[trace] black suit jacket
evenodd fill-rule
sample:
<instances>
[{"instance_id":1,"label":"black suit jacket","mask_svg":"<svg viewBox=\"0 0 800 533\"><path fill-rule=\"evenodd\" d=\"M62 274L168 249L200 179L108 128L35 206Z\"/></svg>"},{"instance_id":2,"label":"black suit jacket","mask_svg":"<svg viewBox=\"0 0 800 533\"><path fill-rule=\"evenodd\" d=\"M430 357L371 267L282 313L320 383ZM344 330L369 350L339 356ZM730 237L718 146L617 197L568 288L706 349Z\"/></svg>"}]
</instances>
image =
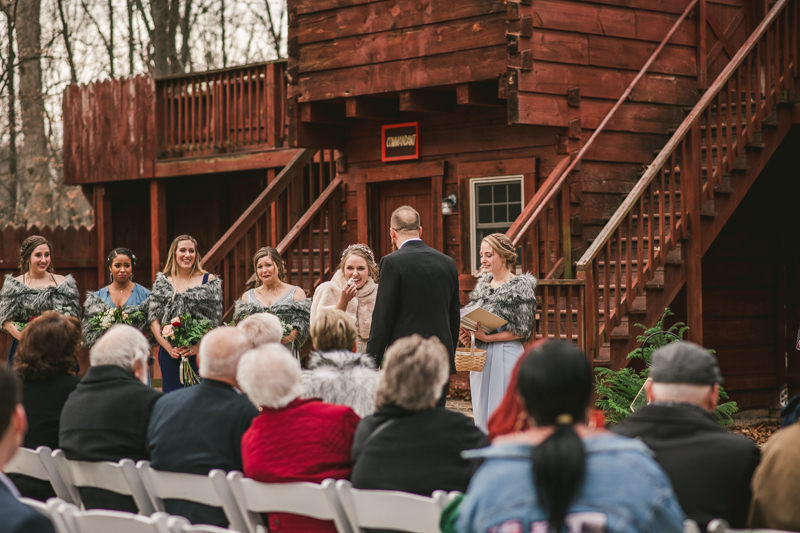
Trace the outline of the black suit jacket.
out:
<instances>
[{"instance_id":1,"label":"black suit jacket","mask_svg":"<svg viewBox=\"0 0 800 533\"><path fill-rule=\"evenodd\" d=\"M400 249L384 257L380 263L380 273L379 288L372 317L370 337L366 351L376 358L376 362L380 365L386 348L396 340L416 333L426 338L437 336L446 347L450 356L451 373L455 373L454 356L460 321L460 309L458 275L455 263L451 258L419 241L407 241Z\"/></svg>"},{"instance_id":2,"label":"black suit jacket","mask_svg":"<svg viewBox=\"0 0 800 533\"><path fill-rule=\"evenodd\" d=\"M199 385L176 391L162 397L155 405L149 425L147 444L152 466L156 470L206 475L213 469L242 471L241 442L242 436L259 412L244 394L237 393L231 385L205 378ZM227 528L228 522L223 511L218 508L181 500L166 500L165 505L167 512L183 516L195 524L210 524Z\"/></svg>"},{"instance_id":3,"label":"black suit jacket","mask_svg":"<svg viewBox=\"0 0 800 533\"><path fill-rule=\"evenodd\" d=\"M60 445L67 459L83 461L118 461L126 457L136 461L149 458L146 446L146 437L149 420L154 404L163 394L143 384L130 372L115 365L92 366L65 404L61 414L59 437ZM122 511L137 512L137 508L132 498L103 490L90 488L80 488L80 494L86 508L114 509Z\"/></svg>"},{"instance_id":4,"label":"black suit jacket","mask_svg":"<svg viewBox=\"0 0 800 533\"><path fill-rule=\"evenodd\" d=\"M655 454L655 458L672 482L673 489L687 517L695 520L704 531L709 521L715 518L725 518L733 528L744 528L751 498L751 479L760 459L760 452L756 444L749 439L731 433L720 427L712 414L690 405L653 403L640 408L626 420L610 429L622 435L641 439Z\"/></svg>"},{"instance_id":5,"label":"black suit jacket","mask_svg":"<svg viewBox=\"0 0 800 533\"><path fill-rule=\"evenodd\" d=\"M10 492L8 488L0 480L0 530L4 533L54 533L54 528L49 519L34 509L18 500L16 496Z\"/></svg>"}]
</instances>

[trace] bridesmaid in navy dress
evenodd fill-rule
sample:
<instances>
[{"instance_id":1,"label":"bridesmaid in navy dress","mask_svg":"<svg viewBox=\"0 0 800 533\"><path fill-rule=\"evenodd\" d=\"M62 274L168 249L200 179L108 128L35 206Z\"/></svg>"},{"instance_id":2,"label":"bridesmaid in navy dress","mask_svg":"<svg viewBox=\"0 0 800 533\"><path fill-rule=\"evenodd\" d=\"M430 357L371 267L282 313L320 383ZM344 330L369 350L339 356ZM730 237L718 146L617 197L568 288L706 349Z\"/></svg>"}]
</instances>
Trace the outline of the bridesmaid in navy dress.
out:
<instances>
[{"instance_id":1,"label":"bridesmaid in navy dress","mask_svg":"<svg viewBox=\"0 0 800 533\"><path fill-rule=\"evenodd\" d=\"M154 338L160 346L158 358L163 380L162 389L164 393L185 387L180 380L180 358L187 357L192 368L197 372L197 344L189 347L173 347L168 340L161 336L161 328L173 318L188 313L195 319L209 320L213 328L220 325L223 312L223 297L221 280L203 269L202 260L198 251L197 241L189 235L180 235L174 239L170 247L164 270L157 275L152 287L148 308L148 318Z\"/></svg>"}]
</instances>

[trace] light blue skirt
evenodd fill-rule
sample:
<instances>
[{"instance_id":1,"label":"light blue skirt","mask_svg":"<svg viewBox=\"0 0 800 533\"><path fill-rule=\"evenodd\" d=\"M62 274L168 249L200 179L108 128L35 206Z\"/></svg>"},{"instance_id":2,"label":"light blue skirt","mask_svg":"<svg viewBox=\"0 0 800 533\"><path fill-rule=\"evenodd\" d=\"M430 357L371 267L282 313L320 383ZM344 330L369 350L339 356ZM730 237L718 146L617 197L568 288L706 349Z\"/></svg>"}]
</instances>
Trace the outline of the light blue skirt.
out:
<instances>
[{"instance_id":1,"label":"light blue skirt","mask_svg":"<svg viewBox=\"0 0 800 533\"><path fill-rule=\"evenodd\" d=\"M488 434L488 419L500 403L508 387L513 369L519 359L524 354L524 349L520 340L487 343L489 344L480 343L476 346L487 350L486 361L482 372L470 372L470 385L475 425Z\"/></svg>"}]
</instances>

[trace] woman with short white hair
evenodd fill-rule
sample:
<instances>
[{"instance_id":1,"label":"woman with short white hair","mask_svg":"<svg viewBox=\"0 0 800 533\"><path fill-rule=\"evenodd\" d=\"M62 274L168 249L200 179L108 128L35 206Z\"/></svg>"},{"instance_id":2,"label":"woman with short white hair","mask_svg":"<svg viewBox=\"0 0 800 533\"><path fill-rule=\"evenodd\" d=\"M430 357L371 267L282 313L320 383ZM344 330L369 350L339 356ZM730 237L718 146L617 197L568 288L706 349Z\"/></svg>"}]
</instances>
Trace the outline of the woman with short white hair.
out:
<instances>
[{"instance_id":1,"label":"woman with short white hair","mask_svg":"<svg viewBox=\"0 0 800 533\"><path fill-rule=\"evenodd\" d=\"M348 479L350 475L350 452L359 418L349 407L324 403L318 399L301 399L304 390L300 363L283 344L271 343L247 352L240 360L237 372L237 380L241 388L258 408L260 412L242 438L242 455L244 476L266 483L307 482L319 483L327 478ZM270 513L268 517L269 531L336 533L334 522L281 513Z\"/></svg>"},{"instance_id":2,"label":"woman with short white hair","mask_svg":"<svg viewBox=\"0 0 800 533\"><path fill-rule=\"evenodd\" d=\"M247 317L237 324L236 327L242 330L250 342L253 348L270 343L280 343L283 337L283 328L279 319L276 315L268 313L257 313Z\"/></svg>"},{"instance_id":3,"label":"woman with short white hair","mask_svg":"<svg viewBox=\"0 0 800 533\"><path fill-rule=\"evenodd\" d=\"M449 366L447 350L438 338L424 339L417 334L397 340L389 347L384 358L384 368L378 384L375 414L364 418L358 427L352 452L353 470L351 478L354 487L364 489L396 490L430 496L434 490L465 491L472 473L472 465L460 456L462 451L481 447L488 444L487 438L466 415L435 407L449 378Z\"/></svg>"}]
</instances>

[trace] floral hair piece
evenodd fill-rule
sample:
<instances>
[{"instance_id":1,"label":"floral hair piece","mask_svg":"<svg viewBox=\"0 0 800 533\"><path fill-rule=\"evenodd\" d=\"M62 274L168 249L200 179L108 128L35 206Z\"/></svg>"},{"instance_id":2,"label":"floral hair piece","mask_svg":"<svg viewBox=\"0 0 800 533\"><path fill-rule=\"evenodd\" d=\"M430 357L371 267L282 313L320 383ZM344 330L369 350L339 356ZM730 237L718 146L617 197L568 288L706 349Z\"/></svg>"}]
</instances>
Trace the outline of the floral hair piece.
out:
<instances>
[{"instance_id":1,"label":"floral hair piece","mask_svg":"<svg viewBox=\"0 0 800 533\"><path fill-rule=\"evenodd\" d=\"M359 244L354 244L350 245L343 251L341 256L340 261L344 261L345 257L350 250L357 250L361 251L365 253L369 256L372 263L375 264L375 260L374 255L371 249L367 246L363 244L357 243Z\"/></svg>"}]
</instances>

